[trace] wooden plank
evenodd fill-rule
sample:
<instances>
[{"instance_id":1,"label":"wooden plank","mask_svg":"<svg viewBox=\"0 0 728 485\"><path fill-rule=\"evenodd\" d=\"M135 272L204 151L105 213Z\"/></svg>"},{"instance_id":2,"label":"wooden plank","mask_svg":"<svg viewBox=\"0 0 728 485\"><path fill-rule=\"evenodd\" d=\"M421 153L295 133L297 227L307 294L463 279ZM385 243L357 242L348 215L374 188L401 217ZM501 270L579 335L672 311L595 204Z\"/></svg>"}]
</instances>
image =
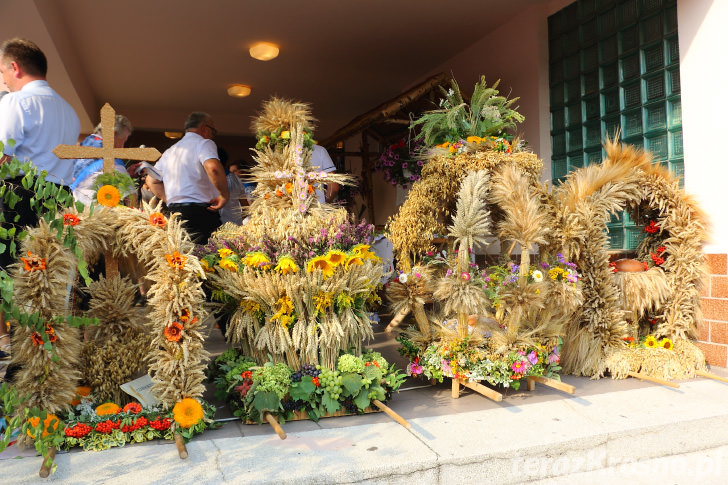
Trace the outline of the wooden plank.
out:
<instances>
[{"instance_id":1,"label":"wooden plank","mask_svg":"<svg viewBox=\"0 0 728 485\"><path fill-rule=\"evenodd\" d=\"M463 379L453 379L453 382L457 381L461 385L470 389L488 398L497 402L502 401L503 395L485 386L475 382L471 382Z\"/></svg>"},{"instance_id":2,"label":"wooden plank","mask_svg":"<svg viewBox=\"0 0 728 485\"><path fill-rule=\"evenodd\" d=\"M401 425L407 429L411 429L411 424L406 420L399 415L390 408L380 401L376 399L372 400L372 402L374 405Z\"/></svg>"},{"instance_id":3,"label":"wooden plank","mask_svg":"<svg viewBox=\"0 0 728 485\"><path fill-rule=\"evenodd\" d=\"M39 472L39 476L42 478L47 478L50 474L53 463L56 454L57 448L51 448L48 453L43 459L42 465Z\"/></svg>"},{"instance_id":4,"label":"wooden plank","mask_svg":"<svg viewBox=\"0 0 728 485\"><path fill-rule=\"evenodd\" d=\"M535 383L537 382L569 394L575 394L575 387L571 385L552 379L541 376L528 376L528 390L532 392L535 388Z\"/></svg>"},{"instance_id":5,"label":"wooden plank","mask_svg":"<svg viewBox=\"0 0 728 485\"><path fill-rule=\"evenodd\" d=\"M290 419L286 419L286 421L293 421L306 420L311 419L305 411L301 410L297 411L293 411L293 415ZM358 413L350 413L343 409L334 413L328 413L319 417L321 418L325 418L345 416L349 416L358 415ZM373 406L370 406L363 410L363 414L377 413L382 411ZM243 420L244 424L254 425L261 424L256 421L252 420Z\"/></svg>"},{"instance_id":6,"label":"wooden plank","mask_svg":"<svg viewBox=\"0 0 728 485\"><path fill-rule=\"evenodd\" d=\"M174 438L175 436L175 442L178 452L180 459L184 459L188 458L188 454L185 443L184 444L184 439L181 434L175 433Z\"/></svg>"},{"instance_id":7,"label":"wooden plank","mask_svg":"<svg viewBox=\"0 0 728 485\"><path fill-rule=\"evenodd\" d=\"M697 370L696 375L728 383L728 378L726 378L707 372L708 371Z\"/></svg>"},{"instance_id":8,"label":"wooden plank","mask_svg":"<svg viewBox=\"0 0 728 485\"><path fill-rule=\"evenodd\" d=\"M285 440L287 437L287 435L280 425L277 419L268 411L263 412L263 417L273 428L280 438L281 440Z\"/></svg>"},{"instance_id":9,"label":"wooden plank","mask_svg":"<svg viewBox=\"0 0 728 485\"><path fill-rule=\"evenodd\" d=\"M634 372L628 372L628 376L642 380L647 381L666 386L674 388L679 388L679 385L661 378L650 376L642 373Z\"/></svg>"}]
</instances>

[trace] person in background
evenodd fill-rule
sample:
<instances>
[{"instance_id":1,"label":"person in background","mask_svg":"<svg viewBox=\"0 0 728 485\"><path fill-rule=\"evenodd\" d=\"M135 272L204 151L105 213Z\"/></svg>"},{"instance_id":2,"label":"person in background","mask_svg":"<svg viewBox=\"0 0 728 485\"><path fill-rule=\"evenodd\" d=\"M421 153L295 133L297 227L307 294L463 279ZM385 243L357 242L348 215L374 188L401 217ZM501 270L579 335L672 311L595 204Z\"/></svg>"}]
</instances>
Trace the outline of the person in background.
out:
<instances>
[{"instance_id":1,"label":"person in background","mask_svg":"<svg viewBox=\"0 0 728 485\"><path fill-rule=\"evenodd\" d=\"M241 201L244 197L244 189L241 181L236 173L231 170L231 166L237 168L235 163L228 163L228 154L224 149L218 148L221 162L225 168L226 177L229 193L229 198L224 206L220 210L221 223L224 224L228 222L238 225L242 225L243 219L241 205Z\"/></svg>"},{"instance_id":2,"label":"person in background","mask_svg":"<svg viewBox=\"0 0 728 485\"><path fill-rule=\"evenodd\" d=\"M95 184L97 177L103 173L103 159L77 159L74 164L73 173L73 181L70 186L75 199L88 206L95 200L97 188ZM117 114L115 118L114 131L114 148L123 148L133 129L131 123L125 116ZM101 148L103 144L101 123L95 127L94 133L85 138L80 146ZM127 169L121 159L115 159L115 170L120 173L128 173L131 177L135 176L140 163L133 164Z\"/></svg>"},{"instance_id":3,"label":"person in background","mask_svg":"<svg viewBox=\"0 0 728 485\"><path fill-rule=\"evenodd\" d=\"M0 159L0 164L9 162L14 156L22 162L30 161L41 171L47 171L46 181L64 186L71 182L73 165L72 160L61 160L51 152L57 145L64 144L72 145L77 142L80 131L80 122L73 108L51 88L46 80L47 70L47 59L42 50L34 43L26 39L12 38L0 44L0 75L9 93L0 98L0 141L4 144ZM20 176L4 181L12 192L20 198L14 208L3 206L4 228L15 226L19 231L25 226L35 226L38 222L38 216L29 204L35 193L23 187ZM5 322L4 315L0 314L0 350L6 359L10 355L9 336L4 330ZM0 252L0 268L5 269L14 261L8 250ZM15 371L8 367L5 380L11 381ZM10 239L0 239L3 244L9 245Z\"/></svg>"},{"instance_id":4,"label":"person in background","mask_svg":"<svg viewBox=\"0 0 728 485\"><path fill-rule=\"evenodd\" d=\"M218 158L217 145L211 140L217 133L213 120L208 113L194 112L188 116L184 126L186 132L183 138L165 151L155 166L155 170L161 175L161 181L150 177L146 179L153 193L160 199L166 202L170 212L177 212L185 223L193 241L198 244L205 244L211 235L221 224L219 212L230 196L224 169Z\"/></svg>"},{"instance_id":5,"label":"person in background","mask_svg":"<svg viewBox=\"0 0 728 485\"><path fill-rule=\"evenodd\" d=\"M329 173L334 172L336 168L326 149L317 144L313 146L313 151L311 157L311 164L316 171ZM324 185L325 189L317 188L316 195L320 203L329 203L335 200L340 187L339 183L333 182L329 182Z\"/></svg>"}]
</instances>

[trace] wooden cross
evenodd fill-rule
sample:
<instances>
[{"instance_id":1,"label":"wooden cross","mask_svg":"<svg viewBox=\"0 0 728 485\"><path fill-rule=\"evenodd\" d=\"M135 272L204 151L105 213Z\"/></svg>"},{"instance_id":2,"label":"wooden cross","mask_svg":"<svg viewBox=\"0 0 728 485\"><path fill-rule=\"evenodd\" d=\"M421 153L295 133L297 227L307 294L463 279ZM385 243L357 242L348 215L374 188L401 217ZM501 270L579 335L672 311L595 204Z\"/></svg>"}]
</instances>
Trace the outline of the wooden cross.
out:
<instances>
[{"instance_id":1,"label":"wooden cross","mask_svg":"<svg viewBox=\"0 0 728 485\"><path fill-rule=\"evenodd\" d=\"M114 173L115 158L122 158L143 161L156 161L162 154L155 148L114 148L115 110L107 103L101 108L101 135L103 144L101 148L70 145L58 145L52 152L61 159L103 158L103 173ZM106 263L106 277L110 278L118 273L118 261L108 253L105 257Z\"/></svg>"}]
</instances>

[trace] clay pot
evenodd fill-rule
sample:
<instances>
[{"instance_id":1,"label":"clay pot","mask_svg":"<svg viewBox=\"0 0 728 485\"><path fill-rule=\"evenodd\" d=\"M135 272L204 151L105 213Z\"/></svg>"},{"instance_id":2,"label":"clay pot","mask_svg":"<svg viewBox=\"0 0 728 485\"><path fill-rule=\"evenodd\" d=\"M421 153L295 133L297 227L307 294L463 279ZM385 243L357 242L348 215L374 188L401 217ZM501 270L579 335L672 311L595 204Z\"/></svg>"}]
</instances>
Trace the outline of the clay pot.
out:
<instances>
[{"instance_id":1,"label":"clay pot","mask_svg":"<svg viewBox=\"0 0 728 485\"><path fill-rule=\"evenodd\" d=\"M629 259L625 258L614 261L617 271L622 272L640 272L644 271L644 267L641 261L633 259Z\"/></svg>"}]
</instances>

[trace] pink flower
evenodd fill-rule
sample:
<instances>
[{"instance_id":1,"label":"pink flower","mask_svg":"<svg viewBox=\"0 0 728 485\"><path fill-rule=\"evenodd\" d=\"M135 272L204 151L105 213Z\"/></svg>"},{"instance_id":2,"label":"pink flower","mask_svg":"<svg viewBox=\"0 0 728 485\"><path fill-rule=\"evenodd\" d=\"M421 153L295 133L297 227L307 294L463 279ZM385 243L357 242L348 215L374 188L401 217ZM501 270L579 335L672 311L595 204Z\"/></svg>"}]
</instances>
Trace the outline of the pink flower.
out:
<instances>
[{"instance_id":1,"label":"pink flower","mask_svg":"<svg viewBox=\"0 0 728 485\"><path fill-rule=\"evenodd\" d=\"M421 365L420 365L416 362L412 362L408 365L407 372L410 375L419 375L423 373L423 369Z\"/></svg>"},{"instance_id":2,"label":"pink flower","mask_svg":"<svg viewBox=\"0 0 728 485\"><path fill-rule=\"evenodd\" d=\"M512 365L512 370L517 373L521 374L525 373L528 368L527 369L527 364L525 361L517 360Z\"/></svg>"}]
</instances>

